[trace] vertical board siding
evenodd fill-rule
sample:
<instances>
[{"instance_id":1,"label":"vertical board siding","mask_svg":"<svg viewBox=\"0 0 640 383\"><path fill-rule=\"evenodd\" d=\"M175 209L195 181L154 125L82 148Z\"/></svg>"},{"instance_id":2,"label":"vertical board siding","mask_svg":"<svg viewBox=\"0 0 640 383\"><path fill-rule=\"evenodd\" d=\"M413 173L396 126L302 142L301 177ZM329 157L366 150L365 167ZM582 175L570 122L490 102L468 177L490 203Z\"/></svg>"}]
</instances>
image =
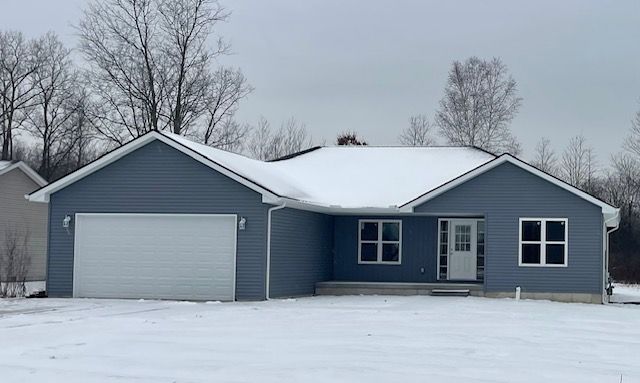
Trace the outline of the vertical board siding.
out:
<instances>
[{"instance_id":1,"label":"vertical board siding","mask_svg":"<svg viewBox=\"0 0 640 383\"><path fill-rule=\"evenodd\" d=\"M323 281L327 281L333 279L333 217L323 214L286 208L272 212L272 222L270 284L270 298L313 295L315 291L315 283Z\"/></svg>"},{"instance_id":2,"label":"vertical board siding","mask_svg":"<svg viewBox=\"0 0 640 383\"><path fill-rule=\"evenodd\" d=\"M602 293L603 284L602 277L603 268L602 239L603 220L601 208L512 164L505 163L474 178L415 208L415 212L441 214L445 215L458 213L484 215L486 220L485 287L488 292L511 292L519 285L524 292ZM568 218L569 231L568 240L568 267L518 267L519 217L548 218Z\"/></svg>"},{"instance_id":3,"label":"vertical board siding","mask_svg":"<svg viewBox=\"0 0 640 383\"><path fill-rule=\"evenodd\" d=\"M340 281L400 282L421 282L428 283L436 281L437 274L437 217L417 216L404 216L400 217L388 216L381 217L361 216L336 216L334 234L335 247L334 264L334 279ZM396 219L402 221L401 265L375 264L358 264L358 241L359 219ZM425 272L420 272L423 267Z\"/></svg>"},{"instance_id":4,"label":"vertical board siding","mask_svg":"<svg viewBox=\"0 0 640 383\"><path fill-rule=\"evenodd\" d=\"M265 298L266 238L266 213L268 206L262 203L260 194L232 180L182 153L159 141L153 141L113 163L51 195L50 200L50 219L48 292L50 296L68 297L72 295L74 240L73 222L68 232L62 226L62 220L67 214L73 217L75 213L175 213L198 214L234 214L247 218L246 230L237 231L236 299L241 300L259 300Z\"/></svg>"},{"instance_id":5,"label":"vertical board siding","mask_svg":"<svg viewBox=\"0 0 640 383\"><path fill-rule=\"evenodd\" d=\"M15 233L21 238L28 237L26 249L29 259L29 265L26 277L26 281L44 281L46 276L46 263L48 208L47 204L30 202L24 196L41 187L36 183L20 169L16 168L0 176L0 253L5 250L5 241L9 233Z\"/></svg>"}]
</instances>

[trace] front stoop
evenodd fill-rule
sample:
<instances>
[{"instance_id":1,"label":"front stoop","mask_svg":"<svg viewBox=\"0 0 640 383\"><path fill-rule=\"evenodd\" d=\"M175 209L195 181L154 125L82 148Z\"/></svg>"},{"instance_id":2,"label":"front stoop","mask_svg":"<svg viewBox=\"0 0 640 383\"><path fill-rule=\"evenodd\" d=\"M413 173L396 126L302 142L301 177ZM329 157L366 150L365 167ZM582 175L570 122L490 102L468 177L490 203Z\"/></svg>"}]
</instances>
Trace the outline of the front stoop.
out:
<instances>
[{"instance_id":1,"label":"front stoop","mask_svg":"<svg viewBox=\"0 0 640 383\"><path fill-rule=\"evenodd\" d=\"M412 295L465 296L484 296L483 285L471 283L409 283L387 282L356 282L328 281L316 283L316 295L399 295L408 296Z\"/></svg>"}]
</instances>

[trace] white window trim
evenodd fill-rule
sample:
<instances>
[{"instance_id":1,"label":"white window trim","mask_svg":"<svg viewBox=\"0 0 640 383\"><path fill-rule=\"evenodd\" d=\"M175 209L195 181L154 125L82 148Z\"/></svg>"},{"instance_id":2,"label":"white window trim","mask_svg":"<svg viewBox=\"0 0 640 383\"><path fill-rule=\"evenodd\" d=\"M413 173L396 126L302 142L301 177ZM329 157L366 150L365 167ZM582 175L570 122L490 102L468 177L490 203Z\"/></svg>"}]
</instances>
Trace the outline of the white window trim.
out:
<instances>
[{"instance_id":1,"label":"white window trim","mask_svg":"<svg viewBox=\"0 0 640 383\"><path fill-rule=\"evenodd\" d=\"M371 264L394 265L401 265L402 261L402 220L378 219L360 219L358 222L358 264ZM399 226L399 241L383 241L382 238L383 223L397 223ZM382 248L384 243L398 243L399 247L398 261L382 261ZM361 240L361 228L364 223L378 223L378 238L376 241L368 240ZM377 261L362 261L361 256L361 248L362 243L377 243Z\"/></svg>"},{"instance_id":2,"label":"white window trim","mask_svg":"<svg viewBox=\"0 0 640 383\"><path fill-rule=\"evenodd\" d=\"M518 228L519 233L518 248L518 263L520 267L568 267L568 244L569 240L568 235L568 218L534 218L520 217ZM523 221L541 221L541 237L540 241L522 241L522 229ZM564 222L565 234L565 241L546 241L546 223L549 221L557 221ZM546 244L560 244L564 245L564 264L546 264ZM540 263L538 264L522 263L522 244L540 244Z\"/></svg>"}]
</instances>

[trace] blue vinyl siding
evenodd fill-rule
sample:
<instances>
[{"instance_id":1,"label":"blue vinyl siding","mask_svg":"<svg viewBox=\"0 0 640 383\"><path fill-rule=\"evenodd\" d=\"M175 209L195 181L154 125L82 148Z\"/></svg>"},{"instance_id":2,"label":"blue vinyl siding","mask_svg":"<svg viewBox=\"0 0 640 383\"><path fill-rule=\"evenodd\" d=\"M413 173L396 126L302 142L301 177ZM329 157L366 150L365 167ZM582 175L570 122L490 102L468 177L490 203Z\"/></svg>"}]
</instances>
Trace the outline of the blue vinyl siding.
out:
<instances>
[{"instance_id":1,"label":"blue vinyl siding","mask_svg":"<svg viewBox=\"0 0 640 383\"><path fill-rule=\"evenodd\" d=\"M334 279L340 281L403 282L436 282L437 260L436 256L437 246L437 218L424 216L381 217L361 216L336 216L334 220L335 224L335 234ZM400 265L358 264L358 241L359 219L378 219L400 219L402 223L402 257ZM420 272L423 267L425 272Z\"/></svg>"},{"instance_id":2,"label":"blue vinyl siding","mask_svg":"<svg viewBox=\"0 0 640 383\"><path fill-rule=\"evenodd\" d=\"M328 215L286 208L272 212L271 264L270 275L270 296L274 298L310 295L314 294L316 282L327 281L333 279L333 217Z\"/></svg>"},{"instance_id":3,"label":"blue vinyl siding","mask_svg":"<svg viewBox=\"0 0 640 383\"><path fill-rule=\"evenodd\" d=\"M602 261L603 222L601 208L512 164L505 163L456 187L416 208L414 212L438 214L474 214L486 217L486 245L485 290L495 292L512 292L518 285L525 291L536 292L601 293L603 285L602 276L603 268ZM531 267L518 267L518 234L520 217L559 218L568 218L569 231L568 240L568 268Z\"/></svg>"},{"instance_id":4,"label":"blue vinyl siding","mask_svg":"<svg viewBox=\"0 0 640 383\"><path fill-rule=\"evenodd\" d=\"M236 214L247 219L246 231L238 231L236 277L236 299L241 300L259 300L265 298L266 240L266 212L269 206L262 203L260 194L236 182L182 153L159 141L153 141L113 163L51 195L50 206L48 280L47 288L50 296L67 297L72 295L74 240L73 226L68 234L62 226L63 216L82 212L87 213L180 213L203 214Z\"/></svg>"}]
</instances>

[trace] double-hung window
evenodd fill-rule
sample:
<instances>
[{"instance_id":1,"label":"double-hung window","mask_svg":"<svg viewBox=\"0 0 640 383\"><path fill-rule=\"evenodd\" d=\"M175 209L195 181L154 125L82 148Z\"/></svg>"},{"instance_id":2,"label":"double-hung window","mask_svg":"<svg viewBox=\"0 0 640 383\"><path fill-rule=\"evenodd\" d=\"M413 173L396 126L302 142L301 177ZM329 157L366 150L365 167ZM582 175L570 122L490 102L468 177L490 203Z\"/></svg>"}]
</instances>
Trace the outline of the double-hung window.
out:
<instances>
[{"instance_id":1,"label":"double-hung window","mask_svg":"<svg viewBox=\"0 0 640 383\"><path fill-rule=\"evenodd\" d=\"M401 245L402 229L400 220L359 220L358 263L363 264L401 264Z\"/></svg>"},{"instance_id":2,"label":"double-hung window","mask_svg":"<svg viewBox=\"0 0 640 383\"><path fill-rule=\"evenodd\" d=\"M568 220L565 218L520 218L519 223L519 266L537 266L560 267L567 266L568 262Z\"/></svg>"}]
</instances>

